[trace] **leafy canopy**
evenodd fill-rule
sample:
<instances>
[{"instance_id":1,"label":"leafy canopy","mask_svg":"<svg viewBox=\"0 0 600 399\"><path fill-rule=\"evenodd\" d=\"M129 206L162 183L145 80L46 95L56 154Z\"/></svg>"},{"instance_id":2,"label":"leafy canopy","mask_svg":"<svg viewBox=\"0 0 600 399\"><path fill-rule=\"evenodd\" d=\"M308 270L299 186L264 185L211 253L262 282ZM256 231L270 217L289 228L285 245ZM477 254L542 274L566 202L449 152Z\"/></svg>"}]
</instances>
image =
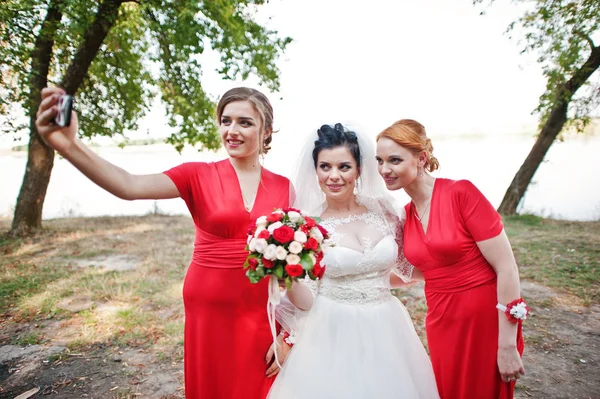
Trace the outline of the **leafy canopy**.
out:
<instances>
[{"instance_id":1,"label":"leafy canopy","mask_svg":"<svg viewBox=\"0 0 600 399\"><path fill-rule=\"evenodd\" d=\"M523 15L509 25L506 32L511 35L515 33L519 35L523 53L530 52L535 53L547 80L546 90L540 98L539 105L535 111L540 117L540 126L545 123L552 107L560 98L561 92L560 87L572 77L577 69L582 67L600 38L600 1L596 0L510 0L524 11ZM592 111L600 104L600 87L597 70L572 99L569 105L569 122L579 130L583 129L588 122ZM486 0L474 0L475 5Z\"/></svg>"},{"instance_id":2,"label":"leafy canopy","mask_svg":"<svg viewBox=\"0 0 600 399\"><path fill-rule=\"evenodd\" d=\"M276 32L265 28L255 21L256 11L266 0L141 0L122 2L118 17L92 63L77 94L77 106L81 122L80 134L89 137L96 135L111 136L136 129L138 120L149 111L153 98L158 94L165 105L169 124L173 132L167 139L180 152L185 144L214 149L220 145L214 120L214 99L203 90L200 79L202 75L201 55L209 48L220 53L220 67L218 71L224 79L246 78L253 74L272 91L279 88L279 71L275 63L290 42L290 38L279 38ZM48 78L50 84L60 85L73 58L95 18L100 2L85 0L4 0L0 6L0 113L3 117L2 132L14 133L26 129L28 125L18 124L14 105L18 105L27 112L32 112L29 82L33 73L31 63L37 36L50 7L57 7L62 16L54 37L52 57Z\"/></svg>"}]
</instances>

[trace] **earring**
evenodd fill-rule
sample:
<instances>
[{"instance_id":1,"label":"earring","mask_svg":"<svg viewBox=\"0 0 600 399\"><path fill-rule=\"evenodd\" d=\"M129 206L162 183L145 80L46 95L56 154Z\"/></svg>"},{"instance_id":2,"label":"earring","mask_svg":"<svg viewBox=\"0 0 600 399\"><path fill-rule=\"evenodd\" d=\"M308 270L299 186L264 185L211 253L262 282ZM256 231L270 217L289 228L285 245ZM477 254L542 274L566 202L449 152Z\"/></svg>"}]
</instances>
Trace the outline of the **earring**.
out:
<instances>
[{"instance_id":1,"label":"earring","mask_svg":"<svg viewBox=\"0 0 600 399\"><path fill-rule=\"evenodd\" d=\"M423 167L421 165L419 168L419 177L423 177L424 175L423 171Z\"/></svg>"}]
</instances>

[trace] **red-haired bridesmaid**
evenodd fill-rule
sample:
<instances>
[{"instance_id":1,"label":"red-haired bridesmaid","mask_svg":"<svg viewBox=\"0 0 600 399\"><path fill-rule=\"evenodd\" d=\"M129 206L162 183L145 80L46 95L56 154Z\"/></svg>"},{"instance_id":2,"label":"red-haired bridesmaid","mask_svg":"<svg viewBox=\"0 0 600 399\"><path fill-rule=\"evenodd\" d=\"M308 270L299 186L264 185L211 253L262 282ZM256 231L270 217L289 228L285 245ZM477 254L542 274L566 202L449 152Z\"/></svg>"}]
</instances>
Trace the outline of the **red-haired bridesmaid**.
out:
<instances>
[{"instance_id":1,"label":"red-haired bridesmaid","mask_svg":"<svg viewBox=\"0 0 600 399\"><path fill-rule=\"evenodd\" d=\"M513 399L515 381L525 372L521 358L523 348L521 323L527 314L527 308L520 296L520 285L517 265L500 216L477 188L470 181L435 178L428 173L438 169L439 163L432 153L433 148L423 126L414 120L400 120L384 130L377 137L377 157L379 164L379 172L390 190L404 189L412 200L405 206L406 216L403 238L405 257L416 267L413 277L424 279L427 307L426 328L430 355L441 399Z\"/></svg>"}]
</instances>

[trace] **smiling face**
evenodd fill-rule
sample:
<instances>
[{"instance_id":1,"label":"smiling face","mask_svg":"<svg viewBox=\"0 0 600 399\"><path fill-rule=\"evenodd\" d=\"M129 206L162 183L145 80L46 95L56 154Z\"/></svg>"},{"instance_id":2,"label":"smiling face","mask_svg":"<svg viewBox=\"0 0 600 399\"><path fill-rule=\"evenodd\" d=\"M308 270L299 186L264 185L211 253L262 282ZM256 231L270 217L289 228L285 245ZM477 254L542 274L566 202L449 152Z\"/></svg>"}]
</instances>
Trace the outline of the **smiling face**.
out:
<instances>
[{"instance_id":1,"label":"smiling face","mask_svg":"<svg viewBox=\"0 0 600 399\"><path fill-rule=\"evenodd\" d=\"M356 160L346 146L340 146L334 148L324 149L319 152L317 159L316 171L320 187L326 196L328 200L340 200L353 198L356 179L359 177L359 171Z\"/></svg>"},{"instance_id":2,"label":"smiling face","mask_svg":"<svg viewBox=\"0 0 600 399\"><path fill-rule=\"evenodd\" d=\"M386 137L381 137L377 143L377 155L378 169L379 173L384 179L386 186L389 190L396 190L407 187L418 177L419 166L423 164L422 156L420 157L408 149L401 146L391 139Z\"/></svg>"},{"instance_id":3,"label":"smiling face","mask_svg":"<svg viewBox=\"0 0 600 399\"><path fill-rule=\"evenodd\" d=\"M234 101L225 106L220 118L218 131L228 155L233 158L243 158L247 157L258 156L264 139L263 124L259 113L249 101Z\"/></svg>"}]
</instances>

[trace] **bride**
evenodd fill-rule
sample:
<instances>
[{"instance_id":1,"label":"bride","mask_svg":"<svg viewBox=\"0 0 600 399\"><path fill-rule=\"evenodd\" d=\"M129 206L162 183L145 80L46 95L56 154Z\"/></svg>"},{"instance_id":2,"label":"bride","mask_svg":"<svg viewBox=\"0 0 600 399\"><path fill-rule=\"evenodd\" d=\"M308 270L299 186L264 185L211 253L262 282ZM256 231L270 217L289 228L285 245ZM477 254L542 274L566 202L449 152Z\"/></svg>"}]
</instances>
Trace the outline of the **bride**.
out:
<instances>
[{"instance_id":1,"label":"bride","mask_svg":"<svg viewBox=\"0 0 600 399\"><path fill-rule=\"evenodd\" d=\"M302 154L295 184L297 195L295 206L313 215L320 215L322 224L330 233L334 245L326 249L323 261L327 269L324 278L319 282L306 281L315 299L299 281L288 292L289 300L303 309L310 308L308 312L298 311L297 331L294 337L295 343L269 394L269 399L334 399L439 398L429 357L416 333L409 315L400 301L391 294L390 278L393 272L408 281L413 268L399 254L395 227L400 221L392 206L382 180L378 177L374 151L368 140L357 135L340 124L322 126Z\"/></svg>"}]
</instances>

